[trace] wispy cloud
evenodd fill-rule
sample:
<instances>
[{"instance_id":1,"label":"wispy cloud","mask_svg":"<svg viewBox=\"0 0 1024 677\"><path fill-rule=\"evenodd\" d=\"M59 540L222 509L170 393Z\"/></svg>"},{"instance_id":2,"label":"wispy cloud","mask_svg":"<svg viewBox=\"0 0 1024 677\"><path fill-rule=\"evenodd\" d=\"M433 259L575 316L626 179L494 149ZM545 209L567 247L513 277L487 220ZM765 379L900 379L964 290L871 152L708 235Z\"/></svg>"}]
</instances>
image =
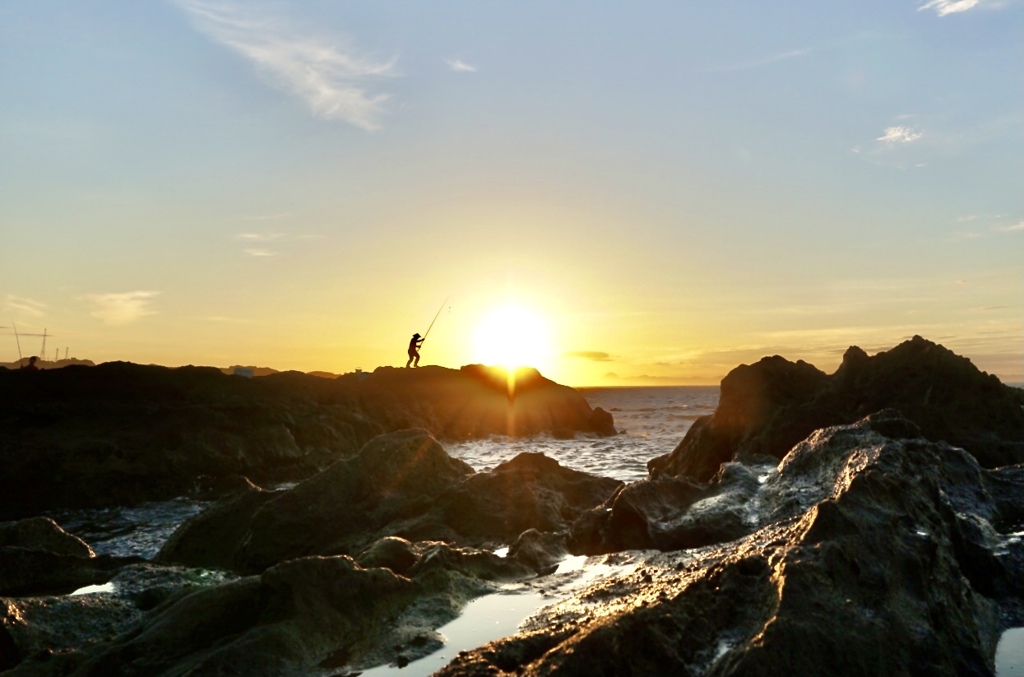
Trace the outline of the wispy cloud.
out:
<instances>
[{"instance_id":1,"label":"wispy cloud","mask_svg":"<svg viewBox=\"0 0 1024 677\"><path fill-rule=\"evenodd\" d=\"M885 129L883 135L877 138L876 140L888 145L907 144L915 142L919 140L923 137L923 133L911 127L903 126L892 126Z\"/></svg>"},{"instance_id":2,"label":"wispy cloud","mask_svg":"<svg viewBox=\"0 0 1024 677\"><path fill-rule=\"evenodd\" d=\"M153 291L131 291L133 292L85 295L79 298L93 305L92 316L112 325L122 325L129 324L149 315L157 313L150 306L151 301L161 292Z\"/></svg>"},{"instance_id":3,"label":"wispy cloud","mask_svg":"<svg viewBox=\"0 0 1024 677\"><path fill-rule=\"evenodd\" d=\"M563 354L565 357L582 359L599 362L603 362L612 361L613 359L609 353L601 351L570 351Z\"/></svg>"},{"instance_id":4,"label":"wispy cloud","mask_svg":"<svg viewBox=\"0 0 1024 677\"><path fill-rule=\"evenodd\" d=\"M474 66L469 64L461 59L455 58L446 58L445 63L449 66L450 70L457 72L469 73L476 72L477 68Z\"/></svg>"},{"instance_id":5,"label":"wispy cloud","mask_svg":"<svg viewBox=\"0 0 1024 677\"><path fill-rule=\"evenodd\" d=\"M941 16L963 12L973 9L981 4L982 0L930 0L918 8L918 11L931 10L935 10L938 15Z\"/></svg>"},{"instance_id":6,"label":"wispy cloud","mask_svg":"<svg viewBox=\"0 0 1024 677\"><path fill-rule=\"evenodd\" d=\"M237 238L241 240L261 242L270 242L284 238L286 234L280 233L238 233Z\"/></svg>"},{"instance_id":7,"label":"wispy cloud","mask_svg":"<svg viewBox=\"0 0 1024 677\"><path fill-rule=\"evenodd\" d=\"M29 298L19 297L15 295L8 294L5 299L5 305L7 309L27 315L35 317L42 317L45 313L46 304Z\"/></svg>"},{"instance_id":8,"label":"wispy cloud","mask_svg":"<svg viewBox=\"0 0 1024 677\"><path fill-rule=\"evenodd\" d=\"M235 238L252 245L242 249L243 253L255 257L273 257L278 255L278 251L269 247L273 245L278 245L288 242L301 240L320 239L320 235L291 235L279 232L245 232L236 234Z\"/></svg>"},{"instance_id":9,"label":"wispy cloud","mask_svg":"<svg viewBox=\"0 0 1024 677\"><path fill-rule=\"evenodd\" d=\"M1000 226L996 228L997 231L1002 232L1019 232L1024 231L1024 220L1015 224L1004 226Z\"/></svg>"},{"instance_id":10,"label":"wispy cloud","mask_svg":"<svg viewBox=\"0 0 1024 677\"><path fill-rule=\"evenodd\" d=\"M324 119L344 121L367 130L378 130L389 95L369 93L364 82L396 75L395 58L385 61L376 60L339 48L336 40L329 40L295 29L277 17L261 15L251 6L238 2L213 2L206 0L175 0L191 16L197 28L219 43L237 52L254 64L278 86L306 102L314 116Z\"/></svg>"},{"instance_id":11,"label":"wispy cloud","mask_svg":"<svg viewBox=\"0 0 1024 677\"><path fill-rule=\"evenodd\" d=\"M812 50L808 48L791 50L757 59L739 63L712 67L707 70L712 71L740 71L767 66L776 63L806 56L812 53Z\"/></svg>"}]
</instances>

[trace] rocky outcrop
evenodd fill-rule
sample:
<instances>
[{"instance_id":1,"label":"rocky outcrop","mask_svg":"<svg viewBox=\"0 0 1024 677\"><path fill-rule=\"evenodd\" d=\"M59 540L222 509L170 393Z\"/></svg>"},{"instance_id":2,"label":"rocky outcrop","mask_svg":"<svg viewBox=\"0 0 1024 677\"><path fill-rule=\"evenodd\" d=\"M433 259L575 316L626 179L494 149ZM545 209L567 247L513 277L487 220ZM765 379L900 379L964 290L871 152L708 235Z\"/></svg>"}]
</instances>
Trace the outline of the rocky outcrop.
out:
<instances>
[{"instance_id":1,"label":"rocky outcrop","mask_svg":"<svg viewBox=\"0 0 1024 677\"><path fill-rule=\"evenodd\" d=\"M488 471L474 474L444 492L424 521L442 524L451 530L458 541L477 544L510 543L530 528L546 533L564 531L584 512L602 503L621 486L622 482L566 468L540 453L524 452Z\"/></svg>"},{"instance_id":2,"label":"rocky outcrop","mask_svg":"<svg viewBox=\"0 0 1024 677\"><path fill-rule=\"evenodd\" d=\"M918 426L926 439L946 442L967 449L986 468L1024 462L1024 391L1003 385L997 378L980 371L967 359L918 336L890 350L871 357L855 346L848 350L839 369L830 376L801 361L793 363L778 356L767 357L753 365L740 365L722 380L719 404L713 415L698 419L672 453L648 461L651 476L682 476L705 482L717 473L721 464L731 460L767 456L779 459L814 430L832 425L851 423L884 408L896 408Z\"/></svg>"},{"instance_id":3,"label":"rocky outcrop","mask_svg":"<svg viewBox=\"0 0 1024 677\"><path fill-rule=\"evenodd\" d=\"M424 430L408 430L381 436L372 441L355 457L337 462L326 470L259 507L253 515L240 550L236 555L236 566L242 571L255 572L289 558L307 554L354 554L381 535L381 530L396 522L416 517L426 510L443 490L475 471L461 460L451 458L439 443Z\"/></svg>"},{"instance_id":4,"label":"rocky outcrop","mask_svg":"<svg viewBox=\"0 0 1024 677\"><path fill-rule=\"evenodd\" d=\"M612 436L615 432L611 415L599 408L594 410L574 389L547 380L534 368L520 368L510 377L504 369L469 364L456 371L434 366L411 369L383 367L377 369L368 377L355 380L360 401L375 420L383 421L388 430L417 427L425 428L441 440L456 440L486 437L491 435L528 436L546 432L587 432Z\"/></svg>"},{"instance_id":5,"label":"rocky outcrop","mask_svg":"<svg viewBox=\"0 0 1024 677\"><path fill-rule=\"evenodd\" d=\"M423 430L407 430L377 437L352 458L343 460L289 490L273 494L252 488L227 498L185 523L171 538L158 556L159 561L194 566L210 566L253 574L286 559L308 555L356 555L371 544L382 540L393 550L398 545L385 539L393 536L413 542L442 540L466 546L490 548L514 542L523 531L566 532L578 516L607 500L623 483L566 468L538 453L523 453L489 471L476 473L462 461L450 457L437 440ZM401 553L392 555L402 562Z\"/></svg>"},{"instance_id":6,"label":"rocky outcrop","mask_svg":"<svg viewBox=\"0 0 1024 677\"><path fill-rule=\"evenodd\" d=\"M90 547L74 535L69 534L49 518L38 517L12 522L0 523L0 595L22 595L69 592L81 587L106 582L111 576L113 570L133 560L109 557L97 557Z\"/></svg>"},{"instance_id":7,"label":"rocky outcrop","mask_svg":"<svg viewBox=\"0 0 1024 677\"><path fill-rule=\"evenodd\" d=\"M880 431L913 433L914 424L891 413L853 425L823 429L795 447L743 505L734 505L738 522L748 522L748 535L717 546L649 555L635 569L594 586L541 612L517 635L460 655L437 675L453 676L537 674L574 676L683 674L723 676L797 674L862 675L991 675L996 641L1004 627L1021 624L1020 602L1024 595L1024 547L1012 531L1024 485L1019 467L987 471L961 449L910 435L895 439Z\"/></svg>"},{"instance_id":8,"label":"rocky outcrop","mask_svg":"<svg viewBox=\"0 0 1024 677\"><path fill-rule=\"evenodd\" d=\"M319 401L316 389L294 384L228 376L213 368L183 367L178 369L109 362L95 367L74 366L39 372L11 372L0 377L0 493L7 498L0 506L0 517L28 515L64 507L93 507L165 499L188 493L205 478L245 475L260 481L285 479L312 474L337 458L350 455L382 430L378 424L338 401Z\"/></svg>"},{"instance_id":9,"label":"rocky outcrop","mask_svg":"<svg viewBox=\"0 0 1024 677\"><path fill-rule=\"evenodd\" d=\"M218 487L224 478L242 475L260 484L310 477L337 460L350 457L378 434L414 427L424 428L440 439L460 439L493 435L533 435L541 432L615 434L610 414L592 409L578 392L545 379L534 370L520 370L511 382L504 373L473 365L457 371L434 366L417 369L380 368L372 374L354 374L328 379L288 371L254 379L226 375L214 368L196 367L169 368L108 362L95 367L75 366L52 370L0 372L0 496L0 518L19 518L58 508L107 506L165 499L189 493L198 487Z\"/></svg>"}]
</instances>

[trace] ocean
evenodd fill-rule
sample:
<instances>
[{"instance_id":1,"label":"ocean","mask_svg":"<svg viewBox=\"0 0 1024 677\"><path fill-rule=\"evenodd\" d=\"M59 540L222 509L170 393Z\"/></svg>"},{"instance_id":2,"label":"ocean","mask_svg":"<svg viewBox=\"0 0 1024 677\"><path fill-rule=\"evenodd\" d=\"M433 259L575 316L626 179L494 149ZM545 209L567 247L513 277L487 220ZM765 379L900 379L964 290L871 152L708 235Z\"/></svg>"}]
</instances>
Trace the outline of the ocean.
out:
<instances>
[{"instance_id":1,"label":"ocean","mask_svg":"<svg viewBox=\"0 0 1024 677\"><path fill-rule=\"evenodd\" d=\"M671 452L678 444L696 419L714 412L718 402L719 386L662 386L658 387L611 387L578 389L592 407L599 407L611 413L619 434L611 437L580 435L568 440L546 436L518 439L496 436L489 439L444 445L449 454L465 461L478 471L490 469L522 452L541 452L568 468L625 481L633 481L647 477L646 462L656 456Z\"/></svg>"}]
</instances>

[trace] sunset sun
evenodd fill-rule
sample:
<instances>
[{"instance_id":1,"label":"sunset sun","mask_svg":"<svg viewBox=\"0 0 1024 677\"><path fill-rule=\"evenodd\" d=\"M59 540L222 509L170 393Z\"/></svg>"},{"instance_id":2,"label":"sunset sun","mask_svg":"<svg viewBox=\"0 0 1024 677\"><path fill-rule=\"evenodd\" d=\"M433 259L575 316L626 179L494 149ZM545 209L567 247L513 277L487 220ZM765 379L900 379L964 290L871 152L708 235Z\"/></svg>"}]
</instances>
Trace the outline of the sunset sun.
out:
<instances>
[{"instance_id":1,"label":"sunset sun","mask_svg":"<svg viewBox=\"0 0 1024 677\"><path fill-rule=\"evenodd\" d=\"M551 353L549 324L542 316L515 303L507 303L490 310L483 315L476 327L473 337L474 360L483 364L513 368L521 366L528 366L540 369L547 366Z\"/></svg>"}]
</instances>

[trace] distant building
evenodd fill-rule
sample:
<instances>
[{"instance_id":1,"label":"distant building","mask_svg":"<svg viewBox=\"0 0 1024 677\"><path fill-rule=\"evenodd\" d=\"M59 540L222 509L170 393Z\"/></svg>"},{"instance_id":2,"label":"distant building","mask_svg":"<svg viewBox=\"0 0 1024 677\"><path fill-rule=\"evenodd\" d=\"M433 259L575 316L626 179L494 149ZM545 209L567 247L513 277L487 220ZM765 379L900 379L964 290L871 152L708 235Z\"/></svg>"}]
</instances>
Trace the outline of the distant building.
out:
<instances>
[{"instance_id":1,"label":"distant building","mask_svg":"<svg viewBox=\"0 0 1024 677\"><path fill-rule=\"evenodd\" d=\"M254 372L252 368L246 367L234 367L232 374L234 375L252 379L254 376Z\"/></svg>"}]
</instances>

